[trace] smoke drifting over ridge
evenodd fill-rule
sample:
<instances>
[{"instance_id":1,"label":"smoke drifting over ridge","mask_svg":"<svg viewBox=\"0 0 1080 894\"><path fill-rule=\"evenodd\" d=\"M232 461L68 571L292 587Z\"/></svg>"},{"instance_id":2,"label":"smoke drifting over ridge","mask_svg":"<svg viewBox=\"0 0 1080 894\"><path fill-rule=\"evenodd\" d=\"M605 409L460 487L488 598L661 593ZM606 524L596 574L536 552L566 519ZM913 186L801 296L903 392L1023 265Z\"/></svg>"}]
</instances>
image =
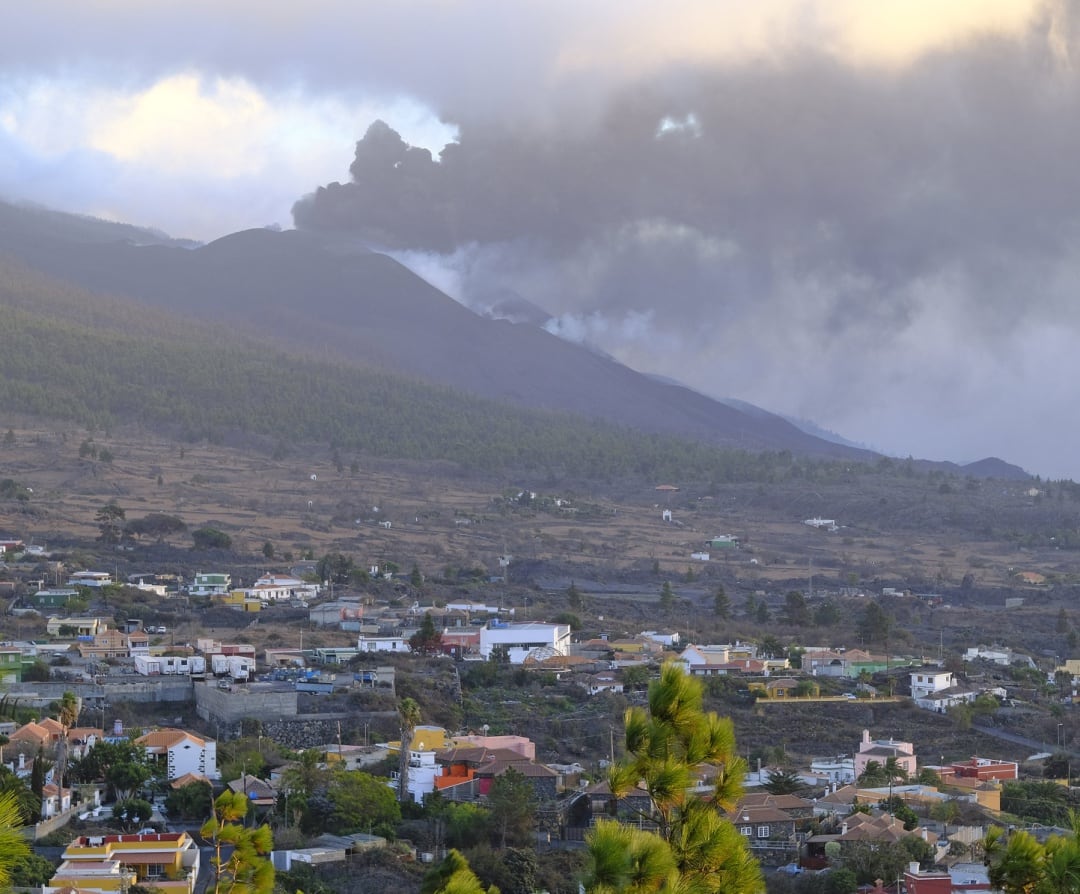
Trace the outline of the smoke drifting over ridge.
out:
<instances>
[{"instance_id":1,"label":"smoke drifting over ridge","mask_svg":"<svg viewBox=\"0 0 1080 894\"><path fill-rule=\"evenodd\" d=\"M735 396L804 417L899 453L968 460L994 451L1044 474L1080 476L1062 442L1080 433L1071 409L1080 311L1074 296L1080 277L1080 78L1076 19L1061 5L1037 18L1022 38L985 37L922 56L907 66L873 70L808 52L770 62L680 69L615 91L592 125L575 118L559 128L501 126L487 119L457 120L460 137L437 157L403 142L388 124L375 123L357 145L349 184L328 184L296 204L293 217L300 228L351 230L387 250L447 268L459 299L476 307L486 294L513 291L552 313L551 331L595 344L638 369L669 375L711 394ZM1042 445L1031 444L1032 425L1053 434Z\"/></svg>"}]
</instances>

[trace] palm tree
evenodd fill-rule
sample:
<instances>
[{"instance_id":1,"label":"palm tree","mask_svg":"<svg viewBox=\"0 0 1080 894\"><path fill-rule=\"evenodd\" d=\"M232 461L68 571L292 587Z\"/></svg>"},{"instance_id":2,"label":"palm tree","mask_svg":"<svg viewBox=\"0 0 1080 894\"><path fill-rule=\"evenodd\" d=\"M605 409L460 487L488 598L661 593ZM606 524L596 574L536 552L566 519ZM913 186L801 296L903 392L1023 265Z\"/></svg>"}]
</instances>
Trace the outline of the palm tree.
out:
<instances>
[{"instance_id":1,"label":"palm tree","mask_svg":"<svg viewBox=\"0 0 1080 894\"><path fill-rule=\"evenodd\" d=\"M1066 838L1056 836L1048 840L1044 848L1044 855L1042 869L1043 886L1053 892L1080 892L1080 845L1074 835Z\"/></svg>"},{"instance_id":2,"label":"palm tree","mask_svg":"<svg viewBox=\"0 0 1080 894\"><path fill-rule=\"evenodd\" d=\"M1023 831L1015 832L1005 843L1003 828L994 826L990 828L984 840L984 849L989 868L989 879L994 887L1009 894L1032 894L1039 884L1044 853L1043 848L1033 836Z\"/></svg>"},{"instance_id":3,"label":"palm tree","mask_svg":"<svg viewBox=\"0 0 1080 894\"><path fill-rule=\"evenodd\" d=\"M893 781L902 782L906 782L908 778L908 774L903 765L899 761L895 755L886 759L883 769L890 781L890 786Z\"/></svg>"},{"instance_id":4,"label":"palm tree","mask_svg":"<svg viewBox=\"0 0 1080 894\"><path fill-rule=\"evenodd\" d=\"M78 718L78 704L75 694L69 691L65 691L56 706L57 708L57 719L65 728L70 728L75 726Z\"/></svg>"},{"instance_id":5,"label":"palm tree","mask_svg":"<svg viewBox=\"0 0 1080 894\"><path fill-rule=\"evenodd\" d=\"M0 888L6 889L10 884L10 876L13 865L31 854L29 844L20 831L23 825L21 810L17 797L13 792L8 791L0 793Z\"/></svg>"},{"instance_id":6,"label":"palm tree","mask_svg":"<svg viewBox=\"0 0 1080 894\"><path fill-rule=\"evenodd\" d=\"M1054 835L1041 845L1029 832L1019 831L1011 834L1006 841L1004 829L992 826L982 842L991 883L1006 894L1076 894L1080 889L1080 815L1071 810L1069 816L1071 832L1064 836Z\"/></svg>"},{"instance_id":7,"label":"palm tree","mask_svg":"<svg viewBox=\"0 0 1080 894\"><path fill-rule=\"evenodd\" d=\"M399 758L399 801L404 802L409 798L408 785L409 751L415 728L421 717L419 704L410 697L405 697L399 705L399 717L401 725L401 744Z\"/></svg>"}]
</instances>

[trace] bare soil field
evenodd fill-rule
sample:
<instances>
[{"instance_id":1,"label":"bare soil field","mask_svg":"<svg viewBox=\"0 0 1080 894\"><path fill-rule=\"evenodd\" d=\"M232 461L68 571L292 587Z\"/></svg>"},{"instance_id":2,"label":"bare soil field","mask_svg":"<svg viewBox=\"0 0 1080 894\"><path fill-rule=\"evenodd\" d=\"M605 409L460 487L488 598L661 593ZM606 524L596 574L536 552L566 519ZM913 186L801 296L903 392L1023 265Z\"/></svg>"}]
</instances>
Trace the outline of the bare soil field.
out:
<instances>
[{"instance_id":1,"label":"bare soil field","mask_svg":"<svg viewBox=\"0 0 1080 894\"><path fill-rule=\"evenodd\" d=\"M863 477L829 483L675 484L676 490L657 490L657 482L543 482L463 475L456 467L340 456L325 445L185 444L142 431L96 432L37 424L11 425L15 442L0 446L0 475L32 489L29 501L0 501L0 532L67 553L70 564L131 571L223 569L248 582L263 571L284 570L301 557L343 552L362 565L392 561L406 574L414 564L428 577L455 580L452 570L479 570L443 593L501 599L537 614L567 609L561 595L573 580L590 596L585 618L625 619L628 631L641 624L674 626L693 638L759 636L763 629L738 613L747 594L767 594L773 609L769 634L858 645L851 612L834 632L788 628L778 616L785 591L797 588L812 602L824 595L879 595L884 587L941 594L938 607L929 601L893 601L900 645L933 653L956 644L1001 641L1058 655L1067 650L1057 613L1073 607L1080 575L1080 554L1051 545L1021 546L1018 532L1062 524L1072 510L1062 491L1041 503L1028 483L958 482L948 488L936 480ZM112 501L132 520L154 512L176 515L189 531L115 553L96 545L98 509ZM233 539L229 554L193 552L191 529L217 527ZM722 623L711 617L711 598L720 584L731 594L734 618ZM738 538L739 547L712 549L709 562L690 558L718 534ZM657 612L657 593L667 579L679 595L670 613ZM804 524L811 517L836 518L834 532ZM1040 572L1046 585L1025 585L1016 572ZM1022 614L1004 614L1006 598L1023 599Z\"/></svg>"},{"instance_id":2,"label":"bare soil field","mask_svg":"<svg viewBox=\"0 0 1080 894\"><path fill-rule=\"evenodd\" d=\"M761 485L724 485L708 495L692 485L678 492L657 492L651 483L573 487L460 476L453 467L333 458L327 448L295 448L276 460L261 449L171 442L141 431L91 435L74 429L15 428L16 444L0 449L1 474L34 489L29 505L0 504L0 527L35 543L91 541L97 536L95 512L113 501L132 519L155 511L179 516L191 529L208 525L227 531L237 553L258 553L268 540L281 551L324 553L337 550L378 558L413 560L429 569L445 562L491 567L499 555L510 554L520 561L555 560L617 576L658 563L665 577L720 566L751 581L762 578L811 591L814 576L859 581L916 576L955 586L974 567L983 586L1008 586L1017 564L1072 576L1080 569L1072 553L1024 554L976 532L921 530L903 525L900 511L884 507L871 522L838 520L839 531L827 532L805 525L804 518L854 501L851 493L820 494L788 485L771 488L766 499ZM706 550L705 541L722 533L739 538L739 549L713 550L709 564L691 559L691 553ZM109 451L111 463L78 455L84 442ZM538 494L530 504L505 499L524 490ZM191 545L185 534L175 542Z\"/></svg>"}]
</instances>

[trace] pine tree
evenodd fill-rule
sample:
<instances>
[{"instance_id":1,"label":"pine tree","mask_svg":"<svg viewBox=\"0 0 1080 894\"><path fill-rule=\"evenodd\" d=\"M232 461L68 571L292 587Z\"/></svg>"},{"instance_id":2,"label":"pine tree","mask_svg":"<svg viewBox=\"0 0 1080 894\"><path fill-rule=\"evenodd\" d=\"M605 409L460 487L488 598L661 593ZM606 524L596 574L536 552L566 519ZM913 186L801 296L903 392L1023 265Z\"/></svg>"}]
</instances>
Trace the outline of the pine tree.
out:
<instances>
[{"instance_id":1,"label":"pine tree","mask_svg":"<svg viewBox=\"0 0 1080 894\"><path fill-rule=\"evenodd\" d=\"M110 545L120 543L123 535L126 511L115 503L111 502L101 507L95 515L95 520L98 524L100 533L99 540Z\"/></svg>"},{"instance_id":2,"label":"pine tree","mask_svg":"<svg viewBox=\"0 0 1080 894\"><path fill-rule=\"evenodd\" d=\"M663 891L690 891L707 894L757 894L764 886L759 867L745 839L721 811L733 809L741 793L745 764L737 755L732 720L702 710L702 686L698 680L686 674L678 664L667 663L649 689L648 708L631 707L625 714L625 759L612 767L608 781L613 797L623 798L640 785L650 795L649 819L659 825L657 832L649 832L613 821L602 821L587 839L592 868L586 886L588 891L606 894L651 894ZM706 799L691 791L705 763L717 768L716 785Z\"/></svg>"},{"instance_id":3,"label":"pine tree","mask_svg":"<svg viewBox=\"0 0 1080 894\"><path fill-rule=\"evenodd\" d=\"M245 793L225 790L215 801L213 814L201 829L201 837L208 842L215 852L211 860L214 873L214 894L270 894L274 889L275 873L269 855L273 847L273 839L270 827L264 824L256 828L246 828L243 823L250 804Z\"/></svg>"},{"instance_id":4,"label":"pine tree","mask_svg":"<svg viewBox=\"0 0 1080 894\"><path fill-rule=\"evenodd\" d=\"M714 612L718 618L725 620L730 617L731 609L731 602L722 584L717 587L714 599Z\"/></svg>"},{"instance_id":5,"label":"pine tree","mask_svg":"<svg viewBox=\"0 0 1080 894\"><path fill-rule=\"evenodd\" d=\"M492 886L486 889L472 870L467 861L457 849L451 849L444 860L425 875L420 888L420 894L498 894L498 888Z\"/></svg>"},{"instance_id":6,"label":"pine tree","mask_svg":"<svg viewBox=\"0 0 1080 894\"><path fill-rule=\"evenodd\" d=\"M442 651L442 633L436 626L433 618L430 612L426 612L418 629L409 639L410 650L415 653L425 655L439 655Z\"/></svg>"},{"instance_id":7,"label":"pine tree","mask_svg":"<svg viewBox=\"0 0 1080 894\"><path fill-rule=\"evenodd\" d=\"M666 612L670 611L674 603L674 593L669 581L665 581L662 586L660 594L660 607Z\"/></svg>"},{"instance_id":8,"label":"pine tree","mask_svg":"<svg viewBox=\"0 0 1080 894\"><path fill-rule=\"evenodd\" d=\"M568 604L571 610L576 611L580 611L583 607L584 602L581 592L576 586L576 584L572 581L567 591Z\"/></svg>"}]
</instances>

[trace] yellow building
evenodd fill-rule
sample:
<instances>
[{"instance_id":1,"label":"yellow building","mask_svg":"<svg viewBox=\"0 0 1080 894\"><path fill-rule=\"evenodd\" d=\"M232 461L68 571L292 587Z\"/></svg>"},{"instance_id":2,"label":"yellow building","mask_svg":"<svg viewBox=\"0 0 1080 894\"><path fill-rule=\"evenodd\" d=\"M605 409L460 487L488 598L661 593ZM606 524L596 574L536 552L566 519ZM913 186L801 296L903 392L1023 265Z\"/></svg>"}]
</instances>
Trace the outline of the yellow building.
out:
<instances>
[{"instance_id":1,"label":"yellow building","mask_svg":"<svg viewBox=\"0 0 1080 894\"><path fill-rule=\"evenodd\" d=\"M134 884L155 888L166 894L192 894L200 865L200 854L195 842L185 832L137 835L84 836L74 840L64 851L61 864L48 884L42 888L44 894L55 894L66 889L110 894L127 890Z\"/></svg>"},{"instance_id":2,"label":"yellow building","mask_svg":"<svg viewBox=\"0 0 1080 894\"><path fill-rule=\"evenodd\" d=\"M1055 668L1055 673L1066 673L1073 677L1080 677L1080 659L1067 659L1063 664Z\"/></svg>"},{"instance_id":3,"label":"yellow building","mask_svg":"<svg viewBox=\"0 0 1080 894\"><path fill-rule=\"evenodd\" d=\"M415 752L436 751L444 749L450 746L452 740L444 728L431 725L417 725L414 730L413 736L410 746L410 751ZM401 740L393 740L385 743L388 754L395 757L400 754L401 746ZM328 755L328 761L336 759Z\"/></svg>"},{"instance_id":4,"label":"yellow building","mask_svg":"<svg viewBox=\"0 0 1080 894\"><path fill-rule=\"evenodd\" d=\"M105 619L97 618L63 618L54 616L47 619L46 631L50 636L57 637L62 635L73 636L94 636L108 629L108 624Z\"/></svg>"},{"instance_id":5,"label":"yellow building","mask_svg":"<svg viewBox=\"0 0 1080 894\"><path fill-rule=\"evenodd\" d=\"M217 600L220 604L245 612L257 612L261 611L262 605L262 601L256 596L251 595L250 591L237 589L231 591L218 597Z\"/></svg>"}]
</instances>

